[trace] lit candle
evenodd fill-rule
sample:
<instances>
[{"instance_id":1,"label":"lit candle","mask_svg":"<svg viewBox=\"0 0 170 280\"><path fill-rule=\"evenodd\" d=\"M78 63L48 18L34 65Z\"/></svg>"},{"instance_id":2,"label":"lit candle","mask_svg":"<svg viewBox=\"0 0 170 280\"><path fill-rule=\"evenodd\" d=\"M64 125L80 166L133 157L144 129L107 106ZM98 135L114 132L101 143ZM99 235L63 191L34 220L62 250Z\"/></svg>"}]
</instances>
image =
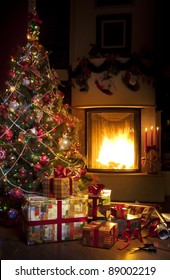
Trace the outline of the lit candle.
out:
<instances>
[{"instance_id":1,"label":"lit candle","mask_svg":"<svg viewBox=\"0 0 170 280\"><path fill-rule=\"evenodd\" d=\"M156 146L158 150L159 148L159 127L157 127L156 130Z\"/></svg>"},{"instance_id":2,"label":"lit candle","mask_svg":"<svg viewBox=\"0 0 170 280\"><path fill-rule=\"evenodd\" d=\"M145 128L145 152L147 148L147 128Z\"/></svg>"},{"instance_id":3,"label":"lit candle","mask_svg":"<svg viewBox=\"0 0 170 280\"><path fill-rule=\"evenodd\" d=\"M153 126L151 126L151 146L153 146Z\"/></svg>"}]
</instances>

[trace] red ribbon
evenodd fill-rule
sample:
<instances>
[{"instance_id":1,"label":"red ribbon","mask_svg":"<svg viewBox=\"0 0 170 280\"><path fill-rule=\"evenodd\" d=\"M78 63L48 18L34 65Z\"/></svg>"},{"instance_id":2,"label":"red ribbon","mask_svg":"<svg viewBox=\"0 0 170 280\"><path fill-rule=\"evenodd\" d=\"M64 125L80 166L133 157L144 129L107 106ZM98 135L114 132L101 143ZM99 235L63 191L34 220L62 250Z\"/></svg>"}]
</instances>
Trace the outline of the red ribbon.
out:
<instances>
[{"instance_id":1,"label":"red ribbon","mask_svg":"<svg viewBox=\"0 0 170 280\"><path fill-rule=\"evenodd\" d=\"M88 189L89 193L89 195L100 195L101 191L105 188L105 185L101 184L94 184L90 185Z\"/></svg>"},{"instance_id":2,"label":"red ribbon","mask_svg":"<svg viewBox=\"0 0 170 280\"><path fill-rule=\"evenodd\" d=\"M93 220L97 220L97 200L100 198L96 197L93 197L92 202L93 203L92 210Z\"/></svg>"},{"instance_id":3,"label":"red ribbon","mask_svg":"<svg viewBox=\"0 0 170 280\"><path fill-rule=\"evenodd\" d=\"M71 169L68 168L61 165L58 165L58 167L54 169L54 177L57 178L63 178L71 176L72 172Z\"/></svg>"},{"instance_id":4,"label":"red ribbon","mask_svg":"<svg viewBox=\"0 0 170 280\"><path fill-rule=\"evenodd\" d=\"M117 248L119 250L120 250L124 249L128 247L130 243L130 241L136 238L141 242L143 243L143 240L141 234L141 230L139 228L135 228L132 230L128 229L122 230L121 235L121 237L117 239L119 240L117 241L124 242L126 243L122 246Z\"/></svg>"},{"instance_id":5,"label":"red ribbon","mask_svg":"<svg viewBox=\"0 0 170 280\"><path fill-rule=\"evenodd\" d=\"M58 200L57 203L57 218L55 219L49 220L31 221L27 221L25 217L23 216L24 223L28 226L37 226L42 225L57 224L57 241L62 241L62 223L66 223L83 222L87 222L87 217L83 217L69 218L62 218L62 200Z\"/></svg>"}]
</instances>

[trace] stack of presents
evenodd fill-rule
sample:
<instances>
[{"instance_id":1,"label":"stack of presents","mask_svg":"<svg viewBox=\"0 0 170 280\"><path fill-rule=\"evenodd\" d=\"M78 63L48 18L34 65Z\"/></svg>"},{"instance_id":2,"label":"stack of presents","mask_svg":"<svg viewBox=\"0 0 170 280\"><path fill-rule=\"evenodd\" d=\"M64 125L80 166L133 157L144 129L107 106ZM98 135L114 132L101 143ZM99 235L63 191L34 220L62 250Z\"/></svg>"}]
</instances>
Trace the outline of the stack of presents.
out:
<instances>
[{"instance_id":1,"label":"stack of presents","mask_svg":"<svg viewBox=\"0 0 170 280\"><path fill-rule=\"evenodd\" d=\"M140 204L111 202L111 190L107 189L101 184L92 185L86 194L82 194L79 188L79 181L75 178L58 176L54 173L53 177L45 177L42 182L43 196L30 195L26 196L25 201L22 207L22 227L25 238L28 245L75 240L81 240L81 244L85 246L90 246L109 249L121 238L129 239L132 235L141 238L141 231L142 227L149 228L148 234L152 236L158 236L160 233L160 238L164 239L168 237L169 232L164 221L164 219L156 205L146 205Z\"/></svg>"}]
</instances>

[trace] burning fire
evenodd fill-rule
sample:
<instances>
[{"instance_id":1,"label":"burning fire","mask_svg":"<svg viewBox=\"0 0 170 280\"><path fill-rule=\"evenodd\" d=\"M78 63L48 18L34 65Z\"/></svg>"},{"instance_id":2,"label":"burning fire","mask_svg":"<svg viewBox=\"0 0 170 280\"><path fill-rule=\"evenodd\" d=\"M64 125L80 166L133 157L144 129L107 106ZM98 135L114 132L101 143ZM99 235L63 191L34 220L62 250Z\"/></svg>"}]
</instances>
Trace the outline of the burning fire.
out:
<instances>
[{"instance_id":1,"label":"burning fire","mask_svg":"<svg viewBox=\"0 0 170 280\"><path fill-rule=\"evenodd\" d=\"M101 166L102 168L123 169L130 169L134 168L134 141L133 137L128 137L128 135L126 132L122 133L121 132L117 135L115 135L111 137L104 136L97 161Z\"/></svg>"}]
</instances>

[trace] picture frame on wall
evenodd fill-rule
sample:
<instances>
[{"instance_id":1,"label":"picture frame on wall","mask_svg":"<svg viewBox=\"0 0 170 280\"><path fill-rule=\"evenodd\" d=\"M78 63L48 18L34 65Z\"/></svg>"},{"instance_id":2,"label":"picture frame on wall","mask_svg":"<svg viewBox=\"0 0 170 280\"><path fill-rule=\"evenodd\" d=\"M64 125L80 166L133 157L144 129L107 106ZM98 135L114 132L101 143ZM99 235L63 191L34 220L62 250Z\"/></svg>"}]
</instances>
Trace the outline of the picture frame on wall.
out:
<instances>
[{"instance_id":1,"label":"picture frame on wall","mask_svg":"<svg viewBox=\"0 0 170 280\"><path fill-rule=\"evenodd\" d=\"M124 5L125 6L134 5L134 1L136 0L96 0L96 7L100 8L100 7L115 6L120 6Z\"/></svg>"},{"instance_id":2,"label":"picture frame on wall","mask_svg":"<svg viewBox=\"0 0 170 280\"><path fill-rule=\"evenodd\" d=\"M130 14L112 14L110 15L97 15L96 20L96 44L100 50L102 54L109 53L120 54L125 54L129 55L131 52L131 37L132 19L132 15Z\"/></svg>"}]
</instances>

